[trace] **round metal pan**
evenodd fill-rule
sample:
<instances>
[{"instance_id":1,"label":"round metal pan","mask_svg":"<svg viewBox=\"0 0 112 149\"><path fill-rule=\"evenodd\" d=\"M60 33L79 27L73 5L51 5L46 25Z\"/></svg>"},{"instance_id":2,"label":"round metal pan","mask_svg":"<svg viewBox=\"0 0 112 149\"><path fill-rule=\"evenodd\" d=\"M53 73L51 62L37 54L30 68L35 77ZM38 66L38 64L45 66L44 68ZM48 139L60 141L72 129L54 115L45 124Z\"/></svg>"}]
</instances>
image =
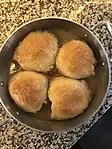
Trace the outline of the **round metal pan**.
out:
<instances>
[{"instance_id":1,"label":"round metal pan","mask_svg":"<svg viewBox=\"0 0 112 149\"><path fill-rule=\"evenodd\" d=\"M59 132L71 130L73 128L83 123L89 119L99 108L105 99L109 86L110 80L110 70L109 61L106 53L102 45L101 44L92 32L83 26L75 22L66 19L60 18L56 18L53 17L49 18L44 18L32 21L20 27L13 33L10 36L4 43L1 49L0 56L0 95L1 99L0 100L6 111L10 113L10 115L18 121L22 123L27 126L36 130L51 132ZM78 116L73 119L61 121L51 120L49 116L48 115L48 111L49 107L44 105L41 111L34 114L27 113L22 110L14 103L9 94L8 89L8 81L10 76L10 72L9 69L15 48L16 48L20 41L22 41L24 37L33 31L37 31L40 30L47 30L55 34L59 40L59 46L60 46L65 42L70 40L74 38L77 38L86 42L91 48L92 49L97 60L97 64L95 70L95 76L86 79L93 93L92 101L90 103L89 107L82 114ZM97 26L106 25L111 35L112 35L111 30L111 24L107 22L101 22L97 25L93 29L97 27ZM2 122L0 126L4 124L6 122Z\"/></svg>"}]
</instances>

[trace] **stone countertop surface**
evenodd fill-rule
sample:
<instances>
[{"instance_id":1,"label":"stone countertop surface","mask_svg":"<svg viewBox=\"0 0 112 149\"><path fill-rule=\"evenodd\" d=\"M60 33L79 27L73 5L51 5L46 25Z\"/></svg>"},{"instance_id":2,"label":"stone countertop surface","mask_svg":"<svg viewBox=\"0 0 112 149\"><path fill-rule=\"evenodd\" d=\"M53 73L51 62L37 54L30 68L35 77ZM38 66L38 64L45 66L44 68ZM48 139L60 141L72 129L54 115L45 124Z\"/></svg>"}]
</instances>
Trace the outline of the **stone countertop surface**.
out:
<instances>
[{"instance_id":1,"label":"stone countertop surface","mask_svg":"<svg viewBox=\"0 0 112 149\"><path fill-rule=\"evenodd\" d=\"M59 16L71 19L80 23L89 28L89 29L98 22L103 20L112 22L112 1L110 0L104 1L100 0L98 4L97 0L89 0L85 1L81 0L39 0L8 0L4 1L0 0L0 47L3 42L9 35L12 32L21 25L26 22L30 20L36 19L44 16ZM67 149L71 148L73 144L75 144L92 125L109 109L112 104L112 82L111 82L109 91L105 101L100 109L90 120L78 127L69 132L61 133L43 133L34 131L24 126L13 119L12 121L0 128L0 149L56 149ZM102 43L104 47L108 54L112 53L112 39L109 34L106 28L103 26L94 32L99 39ZM10 117L8 113L6 113L4 109L0 104L0 121L4 120L5 118Z\"/></svg>"}]
</instances>

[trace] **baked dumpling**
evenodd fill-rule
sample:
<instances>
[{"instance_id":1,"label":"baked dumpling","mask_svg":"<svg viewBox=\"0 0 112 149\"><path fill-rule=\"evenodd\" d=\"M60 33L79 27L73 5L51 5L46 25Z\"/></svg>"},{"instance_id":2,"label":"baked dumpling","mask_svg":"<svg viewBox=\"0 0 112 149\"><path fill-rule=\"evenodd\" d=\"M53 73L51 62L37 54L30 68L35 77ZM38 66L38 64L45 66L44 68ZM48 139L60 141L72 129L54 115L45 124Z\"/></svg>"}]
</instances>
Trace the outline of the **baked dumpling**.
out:
<instances>
[{"instance_id":1,"label":"baked dumpling","mask_svg":"<svg viewBox=\"0 0 112 149\"><path fill-rule=\"evenodd\" d=\"M42 32L38 31L39 32L32 32L24 38L24 39L19 45L16 49L14 53L14 58L20 65L23 69L24 70L32 70L40 72L46 72L52 69L56 59L56 55L58 50L58 41L56 37L52 34L46 31Z\"/></svg>"},{"instance_id":2,"label":"baked dumpling","mask_svg":"<svg viewBox=\"0 0 112 149\"><path fill-rule=\"evenodd\" d=\"M49 88L48 93L49 98L52 103L51 108L51 118L59 120L62 120L72 118L82 113L88 106L89 102L91 99L90 95L90 91L86 82L87 81L81 81L68 78L64 77L59 77L54 79L53 79L51 83Z\"/></svg>"},{"instance_id":3,"label":"baked dumpling","mask_svg":"<svg viewBox=\"0 0 112 149\"><path fill-rule=\"evenodd\" d=\"M9 83L9 92L12 98L17 105L22 109L27 112L30 112L35 113L35 112L40 110L42 106L46 99L47 94L48 82L48 81L44 75L31 71L19 71L21 72L17 73L10 78Z\"/></svg>"},{"instance_id":4,"label":"baked dumpling","mask_svg":"<svg viewBox=\"0 0 112 149\"><path fill-rule=\"evenodd\" d=\"M59 49L59 53L57 57L56 63L57 67L63 75L73 78L78 79L87 77L95 74L94 70L95 58L91 49L87 44L79 40L72 40L66 43Z\"/></svg>"}]
</instances>

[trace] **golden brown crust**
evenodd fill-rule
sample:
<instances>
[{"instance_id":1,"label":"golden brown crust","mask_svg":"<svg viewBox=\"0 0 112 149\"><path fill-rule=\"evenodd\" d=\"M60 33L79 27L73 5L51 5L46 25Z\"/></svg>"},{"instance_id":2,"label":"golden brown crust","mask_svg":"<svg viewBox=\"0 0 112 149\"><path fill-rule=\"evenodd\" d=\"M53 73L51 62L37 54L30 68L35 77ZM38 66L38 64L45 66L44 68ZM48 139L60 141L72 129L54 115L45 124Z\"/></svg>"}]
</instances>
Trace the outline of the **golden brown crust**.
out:
<instances>
[{"instance_id":1,"label":"golden brown crust","mask_svg":"<svg viewBox=\"0 0 112 149\"><path fill-rule=\"evenodd\" d=\"M51 108L52 112L51 117L54 119L60 120L61 119L67 119L72 118L80 114L88 107L88 103L89 103L91 97L90 96L90 91L86 82L87 81L83 81L75 80L68 78L64 77L60 77L52 80L48 93L49 99L50 99L52 103L52 107Z\"/></svg>"},{"instance_id":2,"label":"golden brown crust","mask_svg":"<svg viewBox=\"0 0 112 149\"><path fill-rule=\"evenodd\" d=\"M24 70L33 70L41 72L46 72L53 68L53 63L54 65L56 55L58 50L58 41L56 37L52 34L45 31L46 32L32 32L24 38L24 39L16 49L14 55L14 59L18 61L18 62Z\"/></svg>"},{"instance_id":3,"label":"golden brown crust","mask_svg":"<svg viewBox=\"0 0 112 149\"><path fill-rule=\"evenodd\" d=\"M14 75L13 75L9 81L9 92L12 98L17 105L25 111L27 112L31 112L35 113L35 112L40 110L46 98L47 94L48 81L47 81L46 77L41 74L30 71L22 71L18 73Z\"/></svg>"},{"instance_id":4,"label":"golden brown crust","mask_svg":"<svg viewBox=\"0 0 112 149\"><path fill-rule=\"evenodd\" d=\"M95 74L94 70L95 58L92 51L89 46L85 43L79 40L72 40L66 43L59 49L59 53L57 57L56 64L58 69L60 70L63 75L73 78L77 79L82 78L89 77L87 76L93 75Z\"/></svg>"}]
</instances>

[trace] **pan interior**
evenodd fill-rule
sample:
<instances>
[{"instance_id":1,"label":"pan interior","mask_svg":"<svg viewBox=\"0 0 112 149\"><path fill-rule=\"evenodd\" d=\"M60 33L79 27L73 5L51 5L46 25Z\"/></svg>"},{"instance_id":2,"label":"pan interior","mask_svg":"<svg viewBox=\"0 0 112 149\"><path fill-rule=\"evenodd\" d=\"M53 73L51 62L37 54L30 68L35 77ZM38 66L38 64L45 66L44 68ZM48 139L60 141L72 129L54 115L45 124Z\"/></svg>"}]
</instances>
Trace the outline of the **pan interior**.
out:
<instances>
[{"instance_id":1,"label":"pan interior","mask_svg":"<svg viewBox=\"0 0 112 149\"><path fill-rule=\"evenodd\" d=\"M92 116L94 112L98 109L102 102L106 93L108 85L109 79L109 71L107 59L105 53L97 39L88 30L76 23L71 22L66 20L52 18L50 19L43 19L36 21L34 21L20 28L13 34L11 36L6 42L3 47L0 56L0 81L4 83L4 86L0 87L0 94L2 101L3 104L10 114L16 119L28 126L39 130L48 131L61 131L68 130L84 122L90 117ZM16 48L20 41L22 41L24 37L33 31L37 31L40 30L46 30L55 34L57 37L59 41L59 45L60 47L66 42L73 39L79 39L85 41L92 49L97 60L97 64L95 70L96 75L92 77L90 77L86 79L92 91L93 97L91 102L89 106L84 112L84 113L71 120L58 121L50 119L50 103L48 104L44 104L44 105L40 111L35 114L33 114L27 113L22 110L14 103L9 94L8 89L8 79L10 75L9 67L12 59L15 48Z\"/></svg>"}]
</instances>

